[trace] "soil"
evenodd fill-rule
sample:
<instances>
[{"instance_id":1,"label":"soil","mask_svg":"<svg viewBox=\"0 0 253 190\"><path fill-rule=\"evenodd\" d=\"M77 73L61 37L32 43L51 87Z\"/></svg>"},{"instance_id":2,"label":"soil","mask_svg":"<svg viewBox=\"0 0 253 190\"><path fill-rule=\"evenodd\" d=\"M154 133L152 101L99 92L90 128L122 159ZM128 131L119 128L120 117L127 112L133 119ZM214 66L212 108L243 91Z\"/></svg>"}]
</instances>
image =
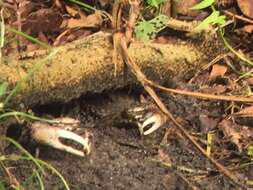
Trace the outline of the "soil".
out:
<instances>
[{"instance_id":1,"label":"soil","mask_svg":"<svg viewBox=\"0 0 253 190\"><path fill-rule=\"evenodd\" d=\"M63 175L71 189L80 190L116 189L119 190L131 189L160 190L167 189L171 190L200 189L234 189L230 182L211 165L205 157L201 156L197 150L177 131L170 121L165 126L149 136L141 136L136 125L125 118L125 111L135 105L140 104L139 99L141 92L131 92L128 88L114 92L99 94L93 94L87 95L64 105L60 104L52 104L37 107L33 109L36 115L56 117L63 116L67 116L80 119L82 127L93 134L93 142L92 153L85 157L79 157L45 146L39 145L39 158L50 164L54 167ZM194 134L200 133L202 127L200 123L199 115L203 114L207 114L219 120L222 114L223 109L223 105L218 102L200 101L188 98L163 95L163 98L171 111L177 119L181 120L185 127ZM10 166L14 167L11 171L24 186L31 175L34 168L31 162L23 161L10 162ZM64 189L62 182L52 172L47 172L45 179L45 189ZM33 154L35 154L35 145L23 130L18 140L23 146ZM173 166L169 167L158 161L165 157L170 160ZM15 152L15 147L11 146L6 148L5 153ZM39 189L34 182L32 186L27 189ZM14 134L9 132L8 135L13 137ZM1 175L0 181L3 181L3 175Z\"/></svg>"},{"instance_id":2,"label":"soil","mask_svg":"<svg viewBox=\"0 0 253 190\"><path fill-rule=\"evenodd\" d=\"M86 81L85 77L68 78L75 75L71 67L76 69L77 73L84 71L88 68L84 58L93 58L93 51L89 45L78 52L72 46L66 52L76 54L82 61L69 54L71 68L64 62L61 55L56 67L46 67L54 69L55 75L50 75L47 69L36 74L37 80L30 79L27 81L39 81L38 76L54 87L58 86L68 98L64 103L52 103L45 105L37 105L37 102L44 104L49 101L41 101L51 96L54 101L61 101L66 99L57 99L57 91L47 90L39 82L31 86L45 90L45 95L38 95L36 90L26 91L30 95L35 92L35 102L27 105L36 105L38 107L29 108L35 116L46 118L69 117L81 120L80 128L92 133L92 147L91 154L84 157L80 157L39 144L32 140L29 127L32 123L22 122L17 123L17 118L13 117L6 121L1 118L0 129L0 190L11 189L18 190L9 186L20 184L20 190L32 190L36 189L57 190L65 189L64 185L57 174L48 169L42 179L38 179L38 170L31 160L17 159L23 153L15 146L1 139L6 136L14 139L22 145L28 152L54 167L63 176L71 190L185 190L189 189L224 190L230 190L237 189L228 178L223 175L224 171L215 167L177 129L173 122L169 121L162 128L147 136L141 136L136 123L126 116L126 111L136 105L142 105L141 97L146 97L146 101L152 103L149 97L138 87L128 87L114 91L109 91L98 94L93 94L110 88L106 88L113 86L117 89L122 87L119 80L115 81L116 87L107 75L103 78L101 72L109 71L108 76L113 76L114 63L109 59L110 68L104 63L112 50L111 44L103 49L94 47L95 55L100 55L101 59L96 62L92 60L92 69L87 75L92 77L92 82L87 84L87 88L78 86L78 80ZM120 5L121 9L117 10L118 3L103 0L89 1L90 6L108 12L121 28L114 28L108 19L104 19L91 11L85 10L70 1L31 1L27 0L17 1L8 0L4 2L1 8L1 18L6 24L5 44L0 49L3 56L27 55L42 48L40 44L32 43L15 32L11 32L13 28L26 33L53 47L64 45L77 39L82 39L98 31L126 31L136 24L128 21L128 17L132 18L135 11L129 11L129 5ZM140 59L146 60L150 73L157 73L161 78L172 77L166 64L171 63L175 71L174 82L160 85L192 91L203 92L210 94L219 94L247 96L252 95L253 85L252 70L252 64L249 60L245 61L240 60L230 52L224 56L222 51L226 45L219 46L216 40L211 37L203 46L198 46L199 51L191 53L192 45L186 47L187 28L172 26L156 34L157 48L150 48L157 53L158 58L144 49ZM252 105L233 102L202 100L157 92L173 116L198 143L205 150L211 143L211 156L238 179L243 179L239 184L246 183L249 190L253 185L253 134ZM217 11L227 10L236 15L244 14L245 17L234 17L234 23L226 27L225 35L231 46L243 57L252 57L252 27L252 16L250 21L244 18L250 15L239 5L240 0L216 2ZM167 16L184 21L197 21L212 13L212 9L196 12L188 12L190 7L200 1L182 1L177 15L170 15L175 9L173 1L168 1L165 12ZM17 77L26 75L15 74L22 70L26 71L35 66L26 59L16 62L11 68L10 59L1 65L2 77L6 75L13 76L15 80L6 77L9 81L18 81ZM206 64L197 56L202 49L211 61L218 54L223 57L203 67L195 64L199 63ZM179 47L173 46L171 53L165 53L169 59L162 58L161 44L174 44L179 43ZM151 9L146 14L143 8L147 5L139 5L142 17L148 21L157 15ZM27 113L25 102L12 100L18 104L13 110L23 109ZM181 74L181 69L189 69L190 63L198 73ZM0 107L0 116L11 111ZM238 118L237 115L248 115L252 118ZM138 47L132 51L139 54L142 48ZM92 95L85 92L92 90L94 84L95 90ZM192 36L194 40L201 41L200 36ZM105 84L105 89L95 85L100 83ZM75 85L67 85L67 81L73 81ZM151 27L156 28L158 23L154 22ZM38 184L40 180L44 184L45 188ZM99 82L95 77L95 84L92 76L98 76ZM183 86L179 81L186 80ZM79 98L68 103L69 99ZM113 9L118 11L115 17ZM100 63L105 66L98 69ZM152 69L155 63L158 69ZM184 51L186 56L181 59ZM213 140L208 140L213 134ZM28 102L32 101L29 95ZM79 97L84 92L85 96ZM251 63L247 65L242 62ZM250 8L250 3L246 7ZM7 79L3 79L0 84ZM101 53L105 52L103 57Z\"/></svg>"}]
</instances>

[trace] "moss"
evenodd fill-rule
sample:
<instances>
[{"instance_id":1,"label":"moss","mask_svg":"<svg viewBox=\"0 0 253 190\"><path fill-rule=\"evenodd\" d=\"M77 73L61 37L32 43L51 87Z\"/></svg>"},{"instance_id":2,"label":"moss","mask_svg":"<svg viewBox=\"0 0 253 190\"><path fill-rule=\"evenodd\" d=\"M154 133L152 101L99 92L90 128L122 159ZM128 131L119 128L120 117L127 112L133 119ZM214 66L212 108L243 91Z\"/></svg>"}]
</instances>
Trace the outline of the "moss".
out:
<instances>
[{"instance_id":1,"label":"moss","mask_svg":"<svg viewBox=\"0 0 253 190\"><path fill-rule=\"evenodd\" d=\"M133 77L129 77L125 82L123 76L123 63L119 63L118 68L117 77L114 76L114 64L112 60L112 45L110 41L110 37L101 32L87 38L59 48L59 53L55 56L29 79L23 86L22 90L19 95L14 98L12 103L21 102L28 106L36 104L42 104L54 101L61 101L66 102L87 92L101 92L105 90L120 88L136 82ZM201 52L197 46L192 42L187 43L177 40L177 43L171 44L159 44L149 43L145 44L138 42L132 43L129 49L129 54L149 78L156 81L167 80L179 75L183 75L199 68L201 64L205 64L208 60L206 59L205 52ZM33 67L32 66L47 55L27 58L23 60L10 59L7 65L1 63L0 74L0 81L7 81L14 86L22 77L26 76L27 72ZM207 55L211 60L218 52Z\"/></svg>"}]
</instances>

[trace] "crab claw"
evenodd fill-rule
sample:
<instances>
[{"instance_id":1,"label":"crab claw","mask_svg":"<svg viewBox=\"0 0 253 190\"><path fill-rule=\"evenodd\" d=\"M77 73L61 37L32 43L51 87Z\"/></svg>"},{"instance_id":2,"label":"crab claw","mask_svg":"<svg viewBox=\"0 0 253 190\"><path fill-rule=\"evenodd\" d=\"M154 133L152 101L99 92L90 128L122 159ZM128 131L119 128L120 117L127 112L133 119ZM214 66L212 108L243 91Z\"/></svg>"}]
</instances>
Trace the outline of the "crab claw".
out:
<instances>
[{"instance_id":1,"label":"crab claw","mask_svg":"<svg viewBox=\"0 0 253 190\"><path fill-rule=\"evenodd\" d=\"M47 124L48 123L35 122L31 127L31 135L35 141L39 143L51 146L57 149L65 151L71 153L75 155L82 156L82 157L90 153L91 149L90 135L87 132L85 137L84 138L70 131ZM66 140L70 140L81 145L83 149L79 150L71 147L72 146L65 145L59 140L61 139Z\"/></svg>"},{"instance_id":2,"label":"crab claw","mask_svg":"<svg viewBox=\"0 0 253 190\"><path fill-rule=\"evenodd\" d=\"M128 110L128 113L133 116L138 125L140 133L144 135L148 135L152 133L166 123L167 119L166 115L165 115L155 106L147 106L145 107L139 106Z\"/></svg>"},{"instance_id":3,"label":"crab claw","mask_svg":"<svg viewBox=\"0 0 253 190\"><path fill-rule=\"evenodd\" d=\"M144 135L148 135L152 133L162 126L167 121L167 117L164 115L159 113L155 113L151 114L151 117L150 115L150 111L148 114L150 117L147 117L145 121L140 125L139 124L139 129L142 134ZM144 130L147 128L147 129L145 132Z\"/></svg>"},{"instance_id":4,"label":"crab claw","mask_svg":"<svg viewBox=\"0 0 253 190\"><path fill-rule=\"evenodd\" d=\"M70 131L74 130L74 129L79 127L80 126L80 122L79 120L68 117L60 117L62 118L58 118L51 120L53 121L53 125L57 125L58 128L62 128L67 130Z\"/></svg>"}]
</instances>

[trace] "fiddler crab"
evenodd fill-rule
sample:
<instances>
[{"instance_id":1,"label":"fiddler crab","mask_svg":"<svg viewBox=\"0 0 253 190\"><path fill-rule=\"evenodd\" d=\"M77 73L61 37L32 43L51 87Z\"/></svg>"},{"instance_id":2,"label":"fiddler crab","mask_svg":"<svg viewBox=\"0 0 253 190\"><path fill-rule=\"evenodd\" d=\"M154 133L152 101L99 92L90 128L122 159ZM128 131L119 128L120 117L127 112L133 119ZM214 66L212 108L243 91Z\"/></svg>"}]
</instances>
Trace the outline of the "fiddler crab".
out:
<instances>
[{"instance_id":1,"label":"fiddler crab","mask_svg":"<svg viewBox=\"0 0 253 190\"><path fill-rule=\"evenodd\" d=\"M79 120L67 117L62 118L54 119L52 123L48 123L39 121L35 122L31 125L31 135L34 140L39 143L51 146L52 147L82 157L86 155L90 154L91 150L92 140L92 134L88 132L84 132L83 137L73 132L81 125ZM133 122L137 124L141 135L148 135L152 133L162 126L166 123L167 119L166 115L162 113L156 105L152 104L148 104L143 106L136 106L127 110L126 112L129 122ZM74 148L69 145L64 143L64 140L68 140L77 144L81 145L81 149Z\"/></svg>"}]
</instances>

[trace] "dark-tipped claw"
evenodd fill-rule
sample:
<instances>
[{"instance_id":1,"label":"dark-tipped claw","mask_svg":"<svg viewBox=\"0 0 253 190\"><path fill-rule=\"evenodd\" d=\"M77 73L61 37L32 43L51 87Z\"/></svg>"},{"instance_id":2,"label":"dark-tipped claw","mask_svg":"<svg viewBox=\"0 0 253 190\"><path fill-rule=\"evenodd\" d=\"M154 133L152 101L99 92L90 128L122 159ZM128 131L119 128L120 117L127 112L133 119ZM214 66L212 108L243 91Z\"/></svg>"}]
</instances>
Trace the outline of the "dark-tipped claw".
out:
<instances>
[{"instance_id":1,"label":"dark-tipped claw","mask_svg":"<svg viewBox=\"0 0 253 190\"><path fill-rule=\"evenodd\" d=\"M144 135L148 135L152 133L162 126L166 123L167 119L166 115L161 112L157 107L153 105L154 106L140 107L136 107L132 109L129 109L128 112L129 113L133 116L138 125L140 133Z\"/></svg>"}]
</instances>

